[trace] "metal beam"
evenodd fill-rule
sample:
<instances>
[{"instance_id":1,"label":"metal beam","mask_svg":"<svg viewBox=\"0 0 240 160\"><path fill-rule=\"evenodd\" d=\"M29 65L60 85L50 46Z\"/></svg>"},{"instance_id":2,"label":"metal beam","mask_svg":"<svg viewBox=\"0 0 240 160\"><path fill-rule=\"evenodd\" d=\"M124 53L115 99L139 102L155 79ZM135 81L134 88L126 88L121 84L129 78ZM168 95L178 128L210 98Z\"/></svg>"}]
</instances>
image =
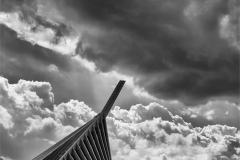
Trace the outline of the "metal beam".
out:
<instances>
[{"instance_id":1,"label":"metal beam","mask_svg":"<svg viewBox=\"0 0 240 160\"><path fill-rule=\"evenodd\" d=\"M121 80L120 80L113 92L109 99L108 100L102 111L103 115L103 118L107 118L106 117L111 109L114 103L120 92L122 88L125 83L125 81Z\"/></svg>"},{"instance_id":2,"label":"metal beam","mask_svg":"<svg viewBox=\"0 0 240 160\"><path fill-rule=\"evenodd\" d=\"M70 134L48 149L33 159L34 160L111 160L111 155L109 142L106 123L106 117L111 109L125 82L126 81L120 80L107 102L102 111L97 115L90 121L75 131Z\"/></svg>"}]
</instances>

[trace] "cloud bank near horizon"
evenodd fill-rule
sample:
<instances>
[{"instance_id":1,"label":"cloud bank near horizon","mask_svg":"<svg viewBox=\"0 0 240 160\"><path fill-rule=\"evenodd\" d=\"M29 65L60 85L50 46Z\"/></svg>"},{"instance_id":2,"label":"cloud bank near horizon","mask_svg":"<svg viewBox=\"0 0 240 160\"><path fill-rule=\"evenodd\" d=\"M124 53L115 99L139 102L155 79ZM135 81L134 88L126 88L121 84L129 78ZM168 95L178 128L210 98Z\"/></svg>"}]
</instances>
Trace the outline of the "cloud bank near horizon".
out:
<instances>
[{"instance_id":1,"label":"cloud bank near horizon","mask_svg":"<svg viewBox=\"0 0 240 160\"><path fill-rule=\"evenodd\" d=\"M133 106L128 110L115 106L107 118L107 122L112 156L114 160L136 159L149 160L153 160L157 159L168 160L180 159L187 160L191 159L208 160L223 159L236 160L240 158L240 131L235 127L224 125L215 124L202 127L193 127L191 123L185 121L181 115L188 115L197 118L202 114L207 120L209 117L209 113L214 107L204 112L196 112L189 110L189 114L186 110L180 110L175 107L175 112L180 114L178 115L169 111L174 109L170 106L166 107L157 103L151 103L146 106L139 104ZM69 102L56 105L54 103L54 97L50 83L46 82L42 82L21 80L15 84L10 84L6 78L0 76L0 87L1 91L0 102L0 112L1 142L1 153L2 159L17 159L26 160L35 156L94 117L97 113L84 103L76 100L70 100ZM217 112L211 112L212 121L221 114Z\"/></svg>"}]
</instances>

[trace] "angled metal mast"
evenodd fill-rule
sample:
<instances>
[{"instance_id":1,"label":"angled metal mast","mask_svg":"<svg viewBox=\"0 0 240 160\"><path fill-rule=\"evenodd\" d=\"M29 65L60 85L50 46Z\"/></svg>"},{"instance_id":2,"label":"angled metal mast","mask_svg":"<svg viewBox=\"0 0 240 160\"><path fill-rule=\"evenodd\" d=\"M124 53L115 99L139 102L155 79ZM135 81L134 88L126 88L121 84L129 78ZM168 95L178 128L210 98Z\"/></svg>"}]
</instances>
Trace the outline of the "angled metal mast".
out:
<instances>
[{"instance_id":1,"label":"angled metal mast","mask_svg":"<svg viewBox=\"0 0 240 160\"><path fill-rule=\"evenodd\" d=\"M104 115L103 114L104 118L108 115L108 114L112 107L120 92L122 88L125 83L126 82L122 80L121 79L115 88L113 92L107 102L102 111Z\"/></svg>"},{"instance_id":2,"label":"angled metal mast","mask_svg":"<svg viewBox=\"0 0 240 160\"><path fill-rule=\"evenodd\" d=\"M67 136L51 147L33 159L34 160L111 160L111 155L109 142L106 121L106 117L111 109L123 86L126 81L120 80L107 102L102 111L91 120L81 127Z\"/></svg>"}]
</instances>

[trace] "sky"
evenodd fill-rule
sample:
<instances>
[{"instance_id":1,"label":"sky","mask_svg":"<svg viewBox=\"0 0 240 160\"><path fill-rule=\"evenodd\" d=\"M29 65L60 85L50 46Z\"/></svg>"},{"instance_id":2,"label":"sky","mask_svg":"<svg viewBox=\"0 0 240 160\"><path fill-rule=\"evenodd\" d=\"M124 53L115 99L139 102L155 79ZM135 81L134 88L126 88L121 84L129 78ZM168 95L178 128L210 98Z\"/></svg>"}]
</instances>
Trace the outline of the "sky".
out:
<instances>
[{"instance_id":1,"label":"sky","mask_svg":"<svg viewBox=\"0 0 240 160\"><path fill-rule=\"evenodd\" d=\"M239 102L240 82L240 0L86 0L0 0L0 160L30 160L90 120L101 111L119 80L127 81L107 118L107 125L112 157L113 160L240 160L240 106Z\"/></svg>"}]
</instances>

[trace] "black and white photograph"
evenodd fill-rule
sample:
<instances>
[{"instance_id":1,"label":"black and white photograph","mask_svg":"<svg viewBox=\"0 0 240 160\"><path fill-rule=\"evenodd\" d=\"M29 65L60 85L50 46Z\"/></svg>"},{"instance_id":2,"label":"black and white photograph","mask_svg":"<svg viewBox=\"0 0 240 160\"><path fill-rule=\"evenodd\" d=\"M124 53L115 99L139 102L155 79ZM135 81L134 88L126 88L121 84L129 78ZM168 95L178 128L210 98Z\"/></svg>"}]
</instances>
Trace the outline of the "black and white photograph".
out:
<instances>
[{"instance_id":1,"label":"black and white photograph","mask_svg":"<svg viewBox=\"0 0 240 160\"><path fill-rule=\"evenodd\" d=\"M0 0L0 160L240 160L240 0Z\"/></svg>"}]
</instances>

